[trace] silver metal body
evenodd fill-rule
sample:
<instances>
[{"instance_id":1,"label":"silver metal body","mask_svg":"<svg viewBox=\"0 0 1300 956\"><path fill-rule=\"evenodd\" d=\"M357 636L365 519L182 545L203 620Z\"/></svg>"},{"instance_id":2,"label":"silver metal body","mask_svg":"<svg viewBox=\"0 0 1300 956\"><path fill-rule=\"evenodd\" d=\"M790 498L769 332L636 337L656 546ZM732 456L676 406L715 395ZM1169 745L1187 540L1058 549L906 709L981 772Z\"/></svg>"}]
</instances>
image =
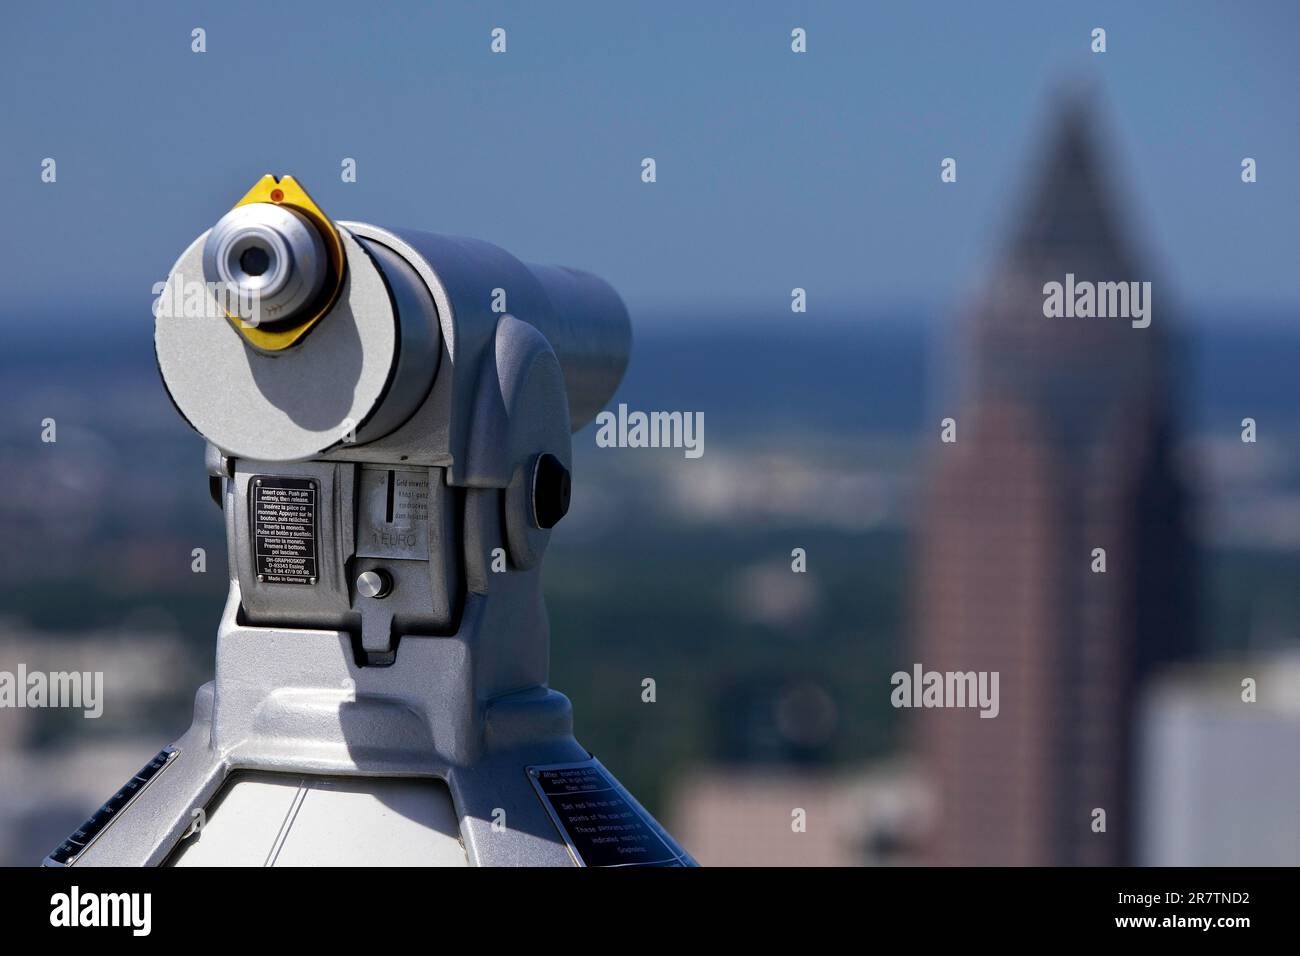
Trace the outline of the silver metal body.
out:
<instances>
[{"instance_id":1,"label":"silver metal body","mask_svg":"<svg viewBox=\"0 0 1300 956\"><path fill-rule=\"evenodd\" d=\"M585 273L527 266L490 244L343 222L348 279L336 305L296 347L271 357L248 347L226 319L158 317L156 339L160 370L177 406L209 441L208 470L219 485L229 544L231 589L217 635L216 678L197 693L193 726L47 863L85 865L361 863L507 865L692 865L690 858L573 737L570 702L548 686L549 632L539 576L550 530L536 523L541 480L540 456L554 456L567 509L570 434L610 399L626 364L631 335L626 312L610 286ZM202 281L205 234L181 256L169 282Z\"/></svg>"}]
</instances>

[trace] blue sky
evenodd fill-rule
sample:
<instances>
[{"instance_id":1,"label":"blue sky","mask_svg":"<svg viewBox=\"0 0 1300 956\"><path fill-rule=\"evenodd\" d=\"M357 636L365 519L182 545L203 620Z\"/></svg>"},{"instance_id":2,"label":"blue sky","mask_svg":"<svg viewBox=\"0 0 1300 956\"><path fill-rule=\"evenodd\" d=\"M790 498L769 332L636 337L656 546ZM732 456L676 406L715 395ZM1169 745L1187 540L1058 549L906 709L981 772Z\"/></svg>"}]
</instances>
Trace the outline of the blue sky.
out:
<instances>
[{"instance_id":1,"label":"blue sky","mask_svg":"<svg viewBox=\"0 0 1300 956\"><path fill-rule=\"evenodd\" d=\"M567 2L339 3L320 14L311 4L223 3L40 3L8 8L0 35L0 181L5 327L25 316L72 330L149 320L150 291L184 247L265 172L296 174L331 216L484 237L527 259L587 268L609 279L643 320L680 322L705 313L787 308L791 286L808 288L811 316L845 310L868 315L947 309L981 280L1026 183L1057 92L1068 86L1093 90L1135 220L1180 300L1239 319L1300 304L1296 215L1300 205L1300 5L1289 3L571 3ZM1238 176L1242 156L1257 158L1260 182L1245 187ZM795 25L808 29L809 53L791 54L788 34ZM939 162L958 158L958 184L940 184ZM1093 26L1108 30L1108 53L1088 51ZM508 53L488 51L494 26L507 29ZM58 160L58 183L39 181L44 156ZM340 182L341 158L357 159L358 182ZM639 181L644 156L657 159L658 183ZM206 29L208 53L190 52L190 30Z\"/></svg>"}]
</instances>

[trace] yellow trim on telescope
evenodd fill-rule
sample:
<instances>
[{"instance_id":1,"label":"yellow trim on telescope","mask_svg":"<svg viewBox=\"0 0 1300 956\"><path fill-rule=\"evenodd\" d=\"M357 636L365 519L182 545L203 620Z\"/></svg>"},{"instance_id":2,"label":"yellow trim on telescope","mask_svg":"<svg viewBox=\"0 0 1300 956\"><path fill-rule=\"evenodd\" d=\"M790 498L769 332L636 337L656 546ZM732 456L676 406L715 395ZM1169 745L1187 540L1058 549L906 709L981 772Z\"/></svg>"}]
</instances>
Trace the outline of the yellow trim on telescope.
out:
<instances>
[{"instance_id":1,"label":"yellow trim on telescope","mask_svg":"<svg viewBox=\"0 0 1300 956\"><path fill-rule=\"evenodd\" d=\"M305 216L316 226L325 244L330 267L329 286L321 295L319 309L303 321L291 327L273 330L250 325L238 317L226 313L231 322L250 344L265 351L278 351L292 346L332 308L343 285L345 257L342 241L335 226L294 177L287 175L279 180L267 173L232 208L263 202L291 207Z\"/></svg>"}]
</instances>

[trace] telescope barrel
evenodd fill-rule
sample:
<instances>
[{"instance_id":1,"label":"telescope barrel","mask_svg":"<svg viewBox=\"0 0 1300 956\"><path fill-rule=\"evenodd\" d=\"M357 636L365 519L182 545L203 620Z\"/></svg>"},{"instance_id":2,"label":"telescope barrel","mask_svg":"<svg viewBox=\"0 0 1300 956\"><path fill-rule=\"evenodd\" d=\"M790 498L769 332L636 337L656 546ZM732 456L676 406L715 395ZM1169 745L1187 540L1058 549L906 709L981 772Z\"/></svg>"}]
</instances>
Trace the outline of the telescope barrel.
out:
<instances>
[{"instance_id":1,"label":"telescope barrel","mask_svg":"<svg viewBox=\"0 0 1300 956\"><path fill-rule=\"evenodd\" d=\"M632 336L627 310L613 287L590 273L561 267L529 265L489 242L330 220L290 176L278 181L268 175L180 257L158 304L155 339L159 369L175 404L194 428L228 456L267 461L305 460L349 445L368 446L396 432L430 402L442 377L449 403L437 406L454 420L430 427L442 448L430 449L455 461L464 460L467 416L474 403L478 362L487 357L499 318L505 313L538 329L555 354L563 376L572 432L590 422L616 391L628 363Z\"/></svg>"},{"instance_id":2,"label":"telescope barrel","mask_svg":"<svg viewBox=\"0 0 1300 956\"><path fill-rule=\"evenodd\" d=\"M528 269L538 278L553 308L549 316L536 320L520 315L540 329L549 341L559 360L564 376L570 409L571 427L575 431L591 421L612 397L622 379L628 363L631 345L631 325L626 308L618 294L608 283L591 273L563 267L528 265Z\"/></svg>"}]
</instances>

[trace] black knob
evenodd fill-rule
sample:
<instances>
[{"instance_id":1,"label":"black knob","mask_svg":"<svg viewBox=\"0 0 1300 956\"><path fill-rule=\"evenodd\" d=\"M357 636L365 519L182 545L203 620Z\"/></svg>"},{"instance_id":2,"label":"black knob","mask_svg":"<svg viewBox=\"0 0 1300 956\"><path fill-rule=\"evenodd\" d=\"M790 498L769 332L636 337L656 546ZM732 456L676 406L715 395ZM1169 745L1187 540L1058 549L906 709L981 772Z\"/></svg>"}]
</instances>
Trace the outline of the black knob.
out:
<instances>
[{"instance_id":1,"label":"black knob","mask_svg":"<svg viewBox=\"0 0 1300 956\"><path fill-rule=\"evenodd\" d=\"M562 519L569 509L571 494L571 474L556 457L548 453L539 456L534 467L532 493L534 522L540 529L550 529Z\"/></svg>"}]
</instances>

